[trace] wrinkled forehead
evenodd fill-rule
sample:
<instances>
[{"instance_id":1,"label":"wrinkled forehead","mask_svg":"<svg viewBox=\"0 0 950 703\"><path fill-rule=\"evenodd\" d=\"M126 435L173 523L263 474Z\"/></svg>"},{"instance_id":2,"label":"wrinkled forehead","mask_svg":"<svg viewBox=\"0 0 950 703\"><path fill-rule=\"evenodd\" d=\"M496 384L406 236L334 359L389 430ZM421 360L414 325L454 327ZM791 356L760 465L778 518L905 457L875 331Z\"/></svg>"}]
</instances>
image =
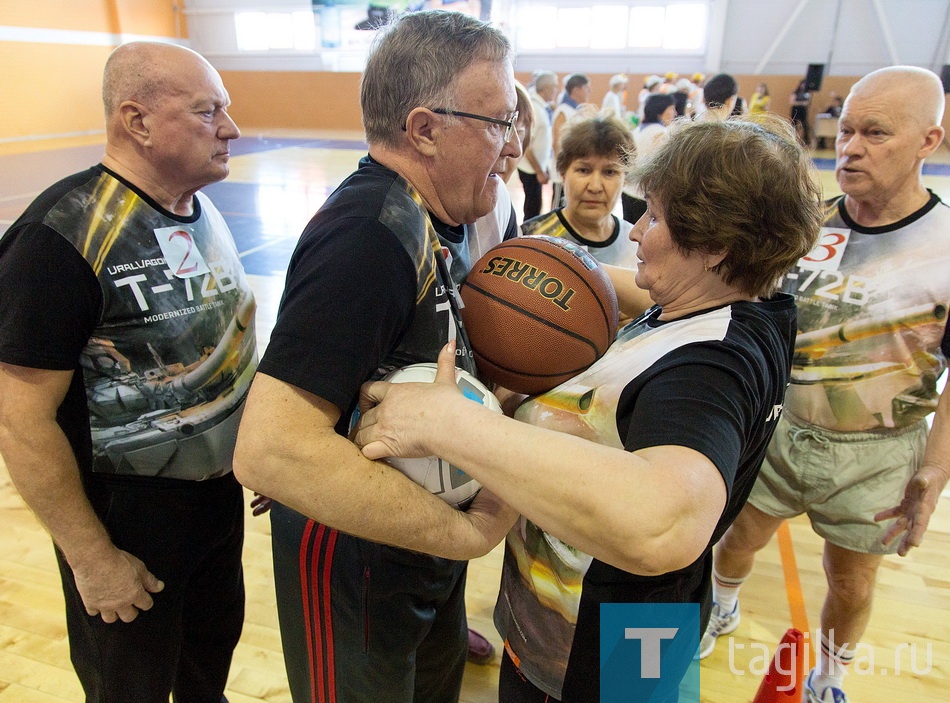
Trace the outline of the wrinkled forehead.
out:
<instances>
[{"instance_id":1,"label":"wrinkled forehead","mask_svg":"<svg viewBox=\"0 0 950 703\"><path fill-rule=\"evenodd\" d=\"M455 82L455 101L458 106L476 107L490 111L494 114L510 113L516 110L517 101L513 68L510 60L499 61L479 60L472 63L461 72Z\"/></svg>"},{"instance_id":2,"label":"wrinkled forehead","mask_svg":"<svg viewBox=\"0 0 950 703\"><path fill-rule=\"evenodd\" d=\"M856 84L844 102L842 116L853 116L866 113L878 115L882 119L891 119L897 121L911 120L915 122L921 122L923 118L920 108L920 96L909 81L902 81L891 75Z\"/></svg>"},{"instance_id":3,"label":"wrinkled forehead","mask_svg":"<svg viewBox=\"0 0 950 703\"><path fill-rule=\"evenodd\" d=\"M211 101L225 104L229 103L229 96L218 73L210 65L197 61L191 63L186 70L168 71L164 77L165 92L168 97L173 97L190 104Z\"/></svg>"},{"instance_id":4,"label":"wrinkled forehead","mask_svg":"<svg viewBox=\"0 0 950 703\"><path fill-rule=\"evenodd\" d=\"M572 161L571 165L581 165L593 168L623 168L623 160L619 151L620 147L604 151L600 145L591 145L590 150L578 156Z\"/></svg>"}]
</instances>

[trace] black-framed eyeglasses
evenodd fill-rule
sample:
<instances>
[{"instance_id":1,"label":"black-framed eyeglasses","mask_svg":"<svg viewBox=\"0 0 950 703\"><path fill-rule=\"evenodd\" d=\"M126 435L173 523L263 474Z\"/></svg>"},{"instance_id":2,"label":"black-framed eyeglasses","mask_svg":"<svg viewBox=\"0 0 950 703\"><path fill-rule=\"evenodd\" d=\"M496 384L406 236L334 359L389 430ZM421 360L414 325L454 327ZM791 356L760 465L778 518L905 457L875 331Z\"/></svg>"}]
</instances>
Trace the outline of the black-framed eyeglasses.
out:
<instances>
[{"instance_id":1,"label":"black-framed eyeglasses","mask_svg":"<svg viewBox=\"0 0 950 703\"><path fill-rule=\"evenodd\" d=\"M515 125L519 115L519 111L514 111L507 120L498 119L481 115L442 108L434 108L430 110L437 114L470 118L495 124L505 127L504 138L505 143L509 142L515 130Z\"/></svg>"}]
</instances>

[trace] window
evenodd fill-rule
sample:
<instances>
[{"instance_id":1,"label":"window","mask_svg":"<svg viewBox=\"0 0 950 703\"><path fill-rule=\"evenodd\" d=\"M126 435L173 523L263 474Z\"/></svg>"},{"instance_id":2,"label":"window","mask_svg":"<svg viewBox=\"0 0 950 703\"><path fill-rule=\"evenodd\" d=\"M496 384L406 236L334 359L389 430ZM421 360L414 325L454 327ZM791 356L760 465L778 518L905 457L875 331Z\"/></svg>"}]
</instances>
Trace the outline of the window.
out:
<instances>
[{"instance_id":1,"label":"window","mask_svg":"<svg viewBox=\"0 0 950 703\"><path fill-rule=\"evenodd\" d=\"M706 4L691 4L683 3L667 5L666 9L663 36L663 48L669 50L687 50L705 48L705 42L707 27Z\"/></svg>"},{"instance_id":2,"label":"window","mask_svg":"<svg viewBox=\"0 0 950 703\"><path fill-rule=\"evenodd\" d=\"M601 5L592 7L591 21L595 29L591 39L590 48L597 49L624 49L628 46L627 31L629 10L626 5L609 6Z\"/></svg>"},{"instance_id":3,"label":"window","mask_svg":"<svg viewBox=\"0 0 950 703\"><path fill-rule=\"evenodd\" d=\"M314 14L310 11L298 11L296 12L240 12L235 14L235 22L238 47L241 51L294 50L299 51L314 51L316 40Z\"/></svg>"},{"instance_id":4,"label":"window","mask_svg":"<svg viewBox=\"0 0 950 703\"><path fill-rule=\"evenodd\" d=\"M662 48L665 31L666 13L666 7L633 7L631 11L629 27L629 45L633 47L650 48Z\"/></svg>"},{"instance_id":5,"label":"window","mask_svg":"<svg viewBox=\"0 0 950 703\"><path fill-rule=\"evenodd\" d=\"M517 26L519 49L524 50L542 50L555 48L558 23L557 7L550 5L539 5L521 4L518 9L516 22Z\"/></svg>"},{"instance_id":6,"label":"window","mask_svg":"<svg viewBox=\"0 0 950 703\"><path fill-rule=\"evenodd\" d=\"M593 0L594 4L587 0L496 0L497 11L508 18L501 23L512 38L517 53L567 52L572 54L618 52L635 54L658 53L703 53L706 49L711 0ZM238 48L242 52L285 54L344 51L364 55L375 32L356 30L366 22L366 5L339 1L331 5L315 5L313 10L264 12L238 12L234 14Z\"/></svg>"},{"instance_id":7,"label":"window","mask_svg":"<svg viewBox=\"0 0 950 703\"><path fill-rule=\"evenodd\" d=\"M553 51L561 49L607 51L625 50L687 52L700 52L705 50L709 8L709 0L693 2L656 1L639 4L603 1L596 5L562 4L537 4L531 0L516 0L516 10L513 14L516 46L519 52Z\"/></svg>"}]
</instances>

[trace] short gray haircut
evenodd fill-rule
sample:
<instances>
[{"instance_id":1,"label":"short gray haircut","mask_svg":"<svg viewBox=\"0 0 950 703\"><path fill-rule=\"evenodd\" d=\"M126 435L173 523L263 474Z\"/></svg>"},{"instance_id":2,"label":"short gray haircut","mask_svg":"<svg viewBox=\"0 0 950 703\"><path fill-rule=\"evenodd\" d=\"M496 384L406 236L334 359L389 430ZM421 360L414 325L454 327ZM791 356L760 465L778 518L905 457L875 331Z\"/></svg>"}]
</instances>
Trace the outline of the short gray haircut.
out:
<instances>
[{"instance_id":1,"label":"short gray haircut","mask_svg":"<svg viewBox=\"0 0 950 703\"><path fill-rule=\"evenodd\" d=\"M502 32L486 23L457 12L434 10L407 14L380 29L371 49L361 83L360 96L363 123L367 142L396 146L409 113L417 107L454 109L454 81L462 71L477 61L511 61L511 44Z\"/></svg>"},{"instance_id":2,"label":"short gray haircut","mask_svg":"<svg viewBox=\"0 0 950 703\"><path fill-rule=\"evenodd\" d=\"M557 86L558 79L556 74L550 71L540 71L535 77L534 85L536 90L542 90L548 86Z\"/></svg>"}]
</instances>

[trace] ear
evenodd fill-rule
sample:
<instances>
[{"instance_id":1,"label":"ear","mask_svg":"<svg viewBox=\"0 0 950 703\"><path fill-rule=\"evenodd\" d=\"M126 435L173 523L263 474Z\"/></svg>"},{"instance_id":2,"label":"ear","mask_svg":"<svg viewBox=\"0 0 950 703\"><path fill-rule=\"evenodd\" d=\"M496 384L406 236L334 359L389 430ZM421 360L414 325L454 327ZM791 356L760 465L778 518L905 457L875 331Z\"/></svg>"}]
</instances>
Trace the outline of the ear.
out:
<instances>
[{"instance_id":1,"label":"ear","mask_svg":"<svg viewBox=\"0 0 950 703\"><path fill-rule=\"evenodd\" d=\"M118 108L119 122L121 126L130 137L141 145L145 146L149 144L150 135L148 115L145 107L134 101L124 101Z\"/></svg>"},{"instance_id":2,"label":"ear","mask_svg":"<svg viewBox=\"0 0 950 703\"><path fill-rule=\"evenodd\" d=\"M923 144L917 156L922 160L930 156L939 146L942 142L944 137L944 130L942 126L934 125L927 130Z\"/></svg>"},{"instance_id":3,"label":"ear","mask_svg":"<svg viewBox=\"0 0 950 703\"><path fill-rule=\"evenodd\" d=\"M720 253L711 253L704 256L704 270L712 270L721 264L728 255L724 252Z\"/></svg>"},{"instance_id":4,"label":"ear","mask_svg":"<svg viewBox=\"0 0 950 703\"><path fill-rule=\"evenodd\" d=\"M423 156L429 157L434 156L437 151L439 140L443 133L442 124L434 113L427 109L419 107L412 110L407 117L405 127L408 143Z\"/></svg>"}]
</instances>

